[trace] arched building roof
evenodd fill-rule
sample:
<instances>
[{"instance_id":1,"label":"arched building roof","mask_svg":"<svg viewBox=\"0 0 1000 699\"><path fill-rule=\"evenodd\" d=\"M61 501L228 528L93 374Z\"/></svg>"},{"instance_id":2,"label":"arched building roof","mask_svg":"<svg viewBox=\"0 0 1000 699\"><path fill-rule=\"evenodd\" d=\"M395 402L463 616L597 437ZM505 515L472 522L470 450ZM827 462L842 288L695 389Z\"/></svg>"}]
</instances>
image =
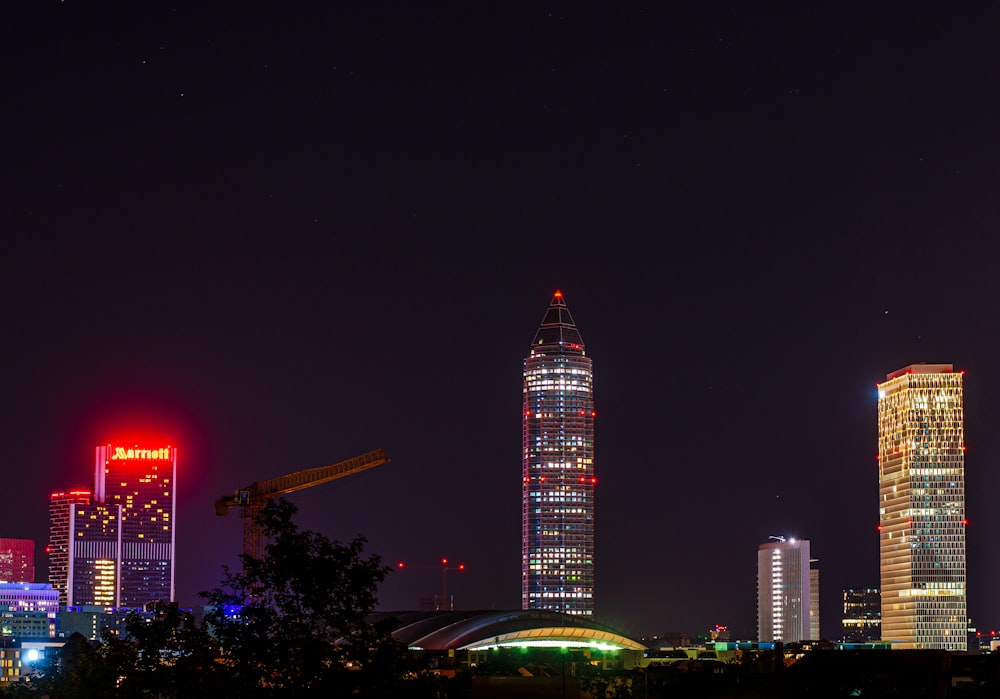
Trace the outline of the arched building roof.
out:
<instances>
[{"instance_id":1,"label":"arched building roof","mask_svg":"<svg viewBox=\"0 0 1000 699\"><path fill-rule=\"evenodd\" d=\"M394 617L400 624L392 636L409 648L425 650L474 650L492 647L547 647L592 648L606 650L647 650L644 645L588 617L543 610L522 610L504 611L481 611L393 612L376 613L375 618Z\"/></svg>"}]
</instances>

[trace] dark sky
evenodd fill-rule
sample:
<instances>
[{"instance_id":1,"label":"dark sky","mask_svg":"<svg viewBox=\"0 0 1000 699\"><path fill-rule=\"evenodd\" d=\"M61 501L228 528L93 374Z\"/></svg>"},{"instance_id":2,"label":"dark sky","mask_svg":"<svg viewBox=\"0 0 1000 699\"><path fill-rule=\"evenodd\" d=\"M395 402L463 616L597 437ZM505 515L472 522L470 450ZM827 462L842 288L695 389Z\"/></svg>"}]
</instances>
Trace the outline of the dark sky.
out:
<instances>
[{"instance_id":1,"label":"dark sky","mask_svg":"<svg viewBox=\"0 0 1000 699\"><path fill-rule=\"evenodd\" d=\"M878 583L875 381L913 361L951 362L966 372L970 614L980 626L1000 625L996 516L987 508L1000 483L1000 383L997 311L1000 198L1000 52L997 4L810 8L607 6L601 11L551 3L448 9L369 3L235 4L226 9L153 3L117 6L69 1L7 4L0 19L4 83L0 276L5 330L0 348L0 438L5 488L0 535L46 541L49 492L90 483L94 445L136 433L179 446L177 600L194 605L241 549L240 521L215 517L213 499L254 481L384 447L393 461L370 472L295 495L301 525L344 541L361 532L384 561L431 565L444 555L469 567L447 581L459 609L519 607L521 362L555 288L563 291L596 366L599 618L632 633L701 632L720 622L746 638L756 634L756 546L775 534L809 538L820 561L823 633L838 637L840 589ZM392 574L379 594L385 609L411 608L441 585L438 571L415 569Z\"/></svg>"}]
</instances>

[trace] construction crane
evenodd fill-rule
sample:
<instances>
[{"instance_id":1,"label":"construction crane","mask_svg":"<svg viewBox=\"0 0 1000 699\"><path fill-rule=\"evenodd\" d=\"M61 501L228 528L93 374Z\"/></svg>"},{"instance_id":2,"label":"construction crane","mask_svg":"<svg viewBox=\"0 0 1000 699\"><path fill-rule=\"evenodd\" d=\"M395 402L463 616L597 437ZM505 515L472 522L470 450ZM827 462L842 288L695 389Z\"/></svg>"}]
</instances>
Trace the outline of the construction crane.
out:
<instances>
[{"instance_id":1,"label":"construction crane","mask_svg":"<svg viewBox=\"0 0 1000 699\"><path fill-rule=\"evenodd\" d=\"M230 496L222 496L215 503L216 515L225 516L232 507L240 508L243 519L243 554L260 559L264 553L264 535L257 516L268 502L277 497L325 483L370 469L390 461L382 449L378 449L332 465L302 470L251 484L245 488L237 490Z\"/></svg>"}]
</instances>

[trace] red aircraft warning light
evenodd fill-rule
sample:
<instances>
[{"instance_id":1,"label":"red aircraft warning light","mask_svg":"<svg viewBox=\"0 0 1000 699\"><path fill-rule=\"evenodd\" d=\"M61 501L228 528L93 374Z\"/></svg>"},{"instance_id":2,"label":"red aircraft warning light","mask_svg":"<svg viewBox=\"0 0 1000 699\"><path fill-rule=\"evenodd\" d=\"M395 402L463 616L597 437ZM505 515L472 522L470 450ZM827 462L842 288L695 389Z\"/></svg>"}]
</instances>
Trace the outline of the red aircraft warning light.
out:
<instances>
[{"instance_id":1,"label":"red aircraft warning light","mask_svg":"<svg viewBox=\"0 0 1000 699\"><path fill-rule=\"evenodd\" d=\"M465 565L461 564L449 566L447 558L442 558L440 562L440 567L435 565L426 565L408 566L412 569L440 569L442 573L442 583L441 598L435 603L436 610L440 611L446 605L448 610L454 610L453 601L448 599L447 594L447 575L448 571L465 571ZM397 563L397 569L405 569L408 567L405 562L401 561Z\"/></svg>"}]
</instances>

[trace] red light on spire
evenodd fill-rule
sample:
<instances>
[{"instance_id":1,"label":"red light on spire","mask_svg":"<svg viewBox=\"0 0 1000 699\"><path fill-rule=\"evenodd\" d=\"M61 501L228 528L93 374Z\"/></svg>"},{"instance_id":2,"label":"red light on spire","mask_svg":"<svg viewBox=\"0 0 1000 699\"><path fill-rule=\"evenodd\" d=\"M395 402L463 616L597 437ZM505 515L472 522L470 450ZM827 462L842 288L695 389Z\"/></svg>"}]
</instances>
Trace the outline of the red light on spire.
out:
<instances>
[{"instance_id":1,"label":"red light on spire","mask_svg":"<svg viewBox=\"0 0 1000 699\"><path fill-rule=\"evenodd\" d=\"M464 571L465 567L464 564L460 564L458 567L458 570L463 571Z\"/></svg>"},{"instance_id":2,"label":"red light on spire","mask_svg":"<svg viewBox=\"0 0 1000 699\"><path fill-rule=\"evenodd\" d=\"M560 290L556 290L554 293L554 297L557 298L562 298L563 295L561 291Z\"/></svg>"},{"instance_id":3,"label":"red light on spire","mask_svg":"<svg viewBox=\"0 0 1000 699\"><path fill-rule=\"evenodd\" d=\"M446 558L442 558L441 561L442 565L445 566L447 565L448 561L448 559Z\"/></svg>"},{"instance_id":4,"label":"red light on spire","mask_svg":"<svg viewBox=\"0 0 1000 699\"><path fill-rule=\"evenodd\" d=\"M406 568L405 567L405 563L401 561L397 563L397 567L400 569Z\"/></svg>"}]
</instances>

